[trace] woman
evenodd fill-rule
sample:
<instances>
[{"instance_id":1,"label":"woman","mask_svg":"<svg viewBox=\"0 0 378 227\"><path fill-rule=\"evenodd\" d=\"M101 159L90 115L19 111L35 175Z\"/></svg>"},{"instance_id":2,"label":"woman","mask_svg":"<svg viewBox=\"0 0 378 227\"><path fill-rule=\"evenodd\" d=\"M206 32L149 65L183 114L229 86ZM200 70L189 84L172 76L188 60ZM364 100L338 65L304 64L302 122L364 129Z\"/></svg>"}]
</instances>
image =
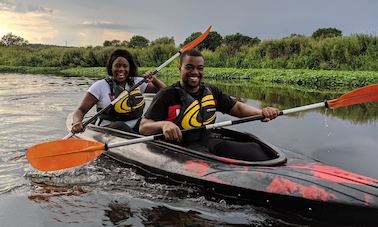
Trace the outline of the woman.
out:
<instances>
[{"instance_id":1,"label":"woman","mask_svg":"<svg viewBox=\"0 0 378 227\"><path fill-rule=\"evenodd\" d=\"M84 129L82 121L86 113L95 105L97 106L97 111L110 105L111 101L118 97L119 94L125 90L129 91L130 88L141 80L143 80L143 77L137 77L137 66L130 52L120 49L116 49L110 56L107 63L107 72L110 77L105 79L100 80L91 85L86 94L79 108L75 111L73 116L72 133L77 133L83 131ZM109 127L129 132L138 133L139 123L143 113L144 101L142 93L149 92L155 92L167 86L148 71L144 76L147 80L147 83L144 83L116 103L110 110L99 116L95 124L97 125Z\"/></svg>"}]
</instances>

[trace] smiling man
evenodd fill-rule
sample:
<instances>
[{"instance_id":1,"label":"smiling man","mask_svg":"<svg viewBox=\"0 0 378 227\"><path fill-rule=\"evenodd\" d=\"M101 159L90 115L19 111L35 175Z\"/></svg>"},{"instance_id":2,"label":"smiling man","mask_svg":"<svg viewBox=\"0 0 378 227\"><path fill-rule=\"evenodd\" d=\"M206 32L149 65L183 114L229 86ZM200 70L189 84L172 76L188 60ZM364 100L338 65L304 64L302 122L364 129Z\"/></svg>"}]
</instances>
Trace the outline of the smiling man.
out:
<instances>
[{"instance_id":1,"label":"smiling man","mask_svg":"<svg viewBox=\"0 0 378 227\"><path fill-rule=\"evenodd\" d=\"M179 67L180 75L180 79L177 83L162 90L156 95L144 116L141 122L139 132L145 135L150 135L162 132L167 140L186 143L202 144L206 146L210 152L220 156L246 160L262 160L269 159L262 154L255 157L249 157L251 147L255 147L256 150L261 150L258 144L242 143L224 140L218 137L209 131L201 132L188 133L183 136L181 130L205 125L215 123L216 115L216 110L237 117L243 117L255 115L263 115L266 121L276 118L279 114L279 110L275 108L269 107L261 109L247 105L234 99L214 86L207 84L201 82L204 76L204 69L205 65L203 55L199 51L192 49L181 54Z\"/></svg>"}]
</instances>

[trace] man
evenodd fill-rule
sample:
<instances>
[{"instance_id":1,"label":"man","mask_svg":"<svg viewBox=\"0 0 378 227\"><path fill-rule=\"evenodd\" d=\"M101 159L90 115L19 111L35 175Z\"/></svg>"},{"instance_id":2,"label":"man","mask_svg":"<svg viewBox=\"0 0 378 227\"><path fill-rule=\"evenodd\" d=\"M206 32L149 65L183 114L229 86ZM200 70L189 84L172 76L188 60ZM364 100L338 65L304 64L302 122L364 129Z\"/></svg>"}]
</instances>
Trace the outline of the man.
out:
<instances>
[{"instance_id":1,"label":"man","mask_svg":"<svg viewBox=\"0 0 378 227\"><path fill-rule=\"evenodd\" d=\"M204 133L189 133L183 137L181 130L214 123L216 116L216 111L220 111L238 117L243 117L255 115L263 115L266 121L276 118L279 113L278 109L270 107L260 109L245 104L236 100L215 87L210 85L201 83L204 75L204 56L198 51L193 49L181 54L179 68L181 80L175 84L160 91L154 98L144 117L141 122L139 132L144 135L150 135L159 133L163 133L168 140L185 143L195 141L199 144L205 144L210 152L220 156L246 160L265 160L269 158L262 151L258 144L254 144L231 141L227 141L214 135L210 132ZM260 150L256 157L251 157L250 149Z\"/></svg>"}]
</instances>

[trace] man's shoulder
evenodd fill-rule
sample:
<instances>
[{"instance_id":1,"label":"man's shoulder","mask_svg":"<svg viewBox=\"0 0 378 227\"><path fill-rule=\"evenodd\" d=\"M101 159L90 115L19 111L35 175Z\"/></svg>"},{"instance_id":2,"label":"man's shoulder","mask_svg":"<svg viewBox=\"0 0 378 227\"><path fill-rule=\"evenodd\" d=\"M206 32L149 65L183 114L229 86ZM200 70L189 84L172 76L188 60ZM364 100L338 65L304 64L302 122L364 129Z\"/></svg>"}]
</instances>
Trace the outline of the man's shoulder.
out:
<instances>
[{"instance_id":1,"label":"man's shoulder","mask_svg":"<svg viewBox=\"0 0 378 227\"><path fill-rule=\"evenodd\" d=\"M175 93L177 92L177 88L176 84L172 84L172 85L166 87L162 89L157 93L159 94L170 94Z\"/></svg>"},{"instance_id":2,"label":"man's shoulder","mask_svg":"<svg viewBox=\"0 0 378 227\"><path fill-rule=\"evenodd\" d=\"M222 90L217 87L211 84L205 83L203 83L203 86L209 89L211 89L209 90L213 93L215 93L222 92L220 91Z\"/></svg>"},{"instance_id":3,"label":"man's shoulder","mask_svg":"<svg viewBox=\"0 0 378 227\"><path fill-rule=\"evenodd\" d=\"M176 87L172 86L168 86L158 91L154 98L156 100L170 100L175 99L178 95L178 93Z\"/></svg>"}]
</instances>

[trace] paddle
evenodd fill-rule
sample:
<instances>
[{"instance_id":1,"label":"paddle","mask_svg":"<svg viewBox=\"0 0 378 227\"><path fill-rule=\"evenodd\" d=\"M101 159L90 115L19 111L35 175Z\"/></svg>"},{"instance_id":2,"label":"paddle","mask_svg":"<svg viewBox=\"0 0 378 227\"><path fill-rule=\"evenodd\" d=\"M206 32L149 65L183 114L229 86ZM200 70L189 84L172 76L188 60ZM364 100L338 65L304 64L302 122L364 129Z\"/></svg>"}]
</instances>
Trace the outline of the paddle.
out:
<instances>
[{"instance_id":1,"label":"paddle","mask_svg":"<svg viewBox=\"0 0 378 227\"><path fill-rule=\"evenodd\" d=\"M105 151L111 148L139 143L152 141L165 138L163 134L158 134L149 136L133 139L111 144L104 144L100 142L90 141L82 139L72 139L52 141L36 145L28 149L27 154L27 158L30 164L36 169L44 171L52 171L75 167L76 166L81 165L93 160ZM281 111L279 115L284 115L323 107L330 108L335 108L375 101L378 101L378 84L371 85L356 89L345 94L336 99L294 108ZM264 119L264 116L259 115L257 116L251 116L229 121L222 122L185 130L181 131L184 133L223 127L258 120Z\"/></svg>"},{"instance_id":2,"label":"paddle","mask_svg":"<svg viewBox=\"0 0 378 227\"><path fill-rule=\"evenodd\" d=\"M185 45L174 55L165 62L155 69L152 74L154 75L156 74L162 69L178 57L180 56L180 54L195 47L203 41L208 35L211 29L210 25L201 35L191 42ZM107 111L111 108L120 100L125 97L128 93L132 91L138 87L145 82L147 82L147 78L144 78L144 79L140 81L129 89L129 91L124 91L106 107L97 112L96 114L82 124L85 127L89 124L95 120L102 114ZM63 138L63 139L67 139L73 136L75 134L71 132L70 133Z\"/></svg>"}]
</instances>

